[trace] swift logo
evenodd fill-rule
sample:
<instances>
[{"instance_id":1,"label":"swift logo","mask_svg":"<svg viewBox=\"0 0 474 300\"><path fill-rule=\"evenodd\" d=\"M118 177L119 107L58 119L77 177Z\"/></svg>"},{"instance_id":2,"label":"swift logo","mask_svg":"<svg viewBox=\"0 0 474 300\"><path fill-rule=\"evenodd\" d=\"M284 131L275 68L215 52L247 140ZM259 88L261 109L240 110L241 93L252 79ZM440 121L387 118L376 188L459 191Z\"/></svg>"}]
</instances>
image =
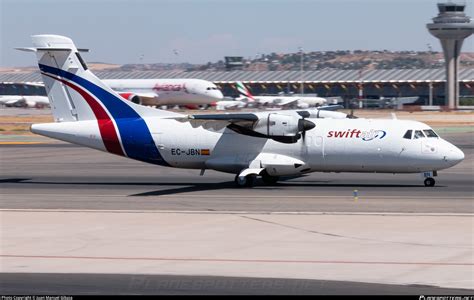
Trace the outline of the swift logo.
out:
<instances>
[{"instance_id":1,"label":"swift logo","mask_svg":"<svg viewBox=\"0 0 474 300\"><path fill-rule=\"evenodd\" d=\"M358 129L347 129L349 130L341 131L329 131L327 137L330 138L359 138L363 140L364 141L369 141L373 140L377 138L379 139L383 139L386 135L386 131L382 130L376 130L372 129L369 131L362 131Z\"/></svg>"}]
</instances>

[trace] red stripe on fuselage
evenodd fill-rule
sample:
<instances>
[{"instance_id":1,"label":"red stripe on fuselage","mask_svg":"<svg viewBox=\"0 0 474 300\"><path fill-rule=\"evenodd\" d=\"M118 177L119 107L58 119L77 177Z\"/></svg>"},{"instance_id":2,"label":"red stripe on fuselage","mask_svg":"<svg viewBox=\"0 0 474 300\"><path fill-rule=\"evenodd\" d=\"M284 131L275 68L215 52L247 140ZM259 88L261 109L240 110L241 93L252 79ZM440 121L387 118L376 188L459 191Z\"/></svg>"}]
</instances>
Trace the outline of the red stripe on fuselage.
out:
<instances>
[{"instance_id":1,"label":"red stripe on fuselage","mask_svg":"<svg viewBox=\"0 0 474 300\"><path fill-rule=\"evenodd\" d=\"M114 154L125 156L120 144L115 127L113 122L107 113L101 105L90 95L85 91L79 87L73 84L61 79L51 76L47 74L43 73L45 75L54 79L62 82L73 89L77 92L84 98L91 108L98 122L100 132L102 139L107 151Z\"/></svg>"}]
</instances>

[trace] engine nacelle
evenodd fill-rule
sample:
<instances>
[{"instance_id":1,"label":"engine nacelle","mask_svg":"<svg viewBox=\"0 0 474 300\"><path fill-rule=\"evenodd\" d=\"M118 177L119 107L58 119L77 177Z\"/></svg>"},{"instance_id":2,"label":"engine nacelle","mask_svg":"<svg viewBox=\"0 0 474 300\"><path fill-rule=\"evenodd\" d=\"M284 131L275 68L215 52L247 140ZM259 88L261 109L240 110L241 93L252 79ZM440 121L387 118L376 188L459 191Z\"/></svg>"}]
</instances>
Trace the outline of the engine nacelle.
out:
<instances>
[{"instance_id":1,"label":"engine nacelle","mask_svg":"<svg viewBox=\"0 0 474 300\"><path fill-rule=\"evenodd\" d=\"M319 118L325 118L340 119L344 119L348 117L348 115L344 113L335 111L321 110L317 110L317 111L314 117ZM313 117L313 114L310 115Z\"/></svg>"},{"instance_id":2,"label":"engine nacelle","mask_svg":"<svg viewBox=\"0 0 474 300\"><path fill-rule=\"evenodd\" d=\"M35 101L25 100L24 104L23 105L24 107L29 108L35 108L37 107L37 103Z\"/></svg>"},{"instance_id":3,"label":"engine nacelle","mask_svg":"<svg viewBox=\"0 0 474 300\"><path fill-rule=\"evenodd\" d=\"M141 98L137 95L132 93L119 93L120 96L126 100L130 101L136 104L142 104Z\"/></svg>"},{"instance_id":4,"label":"engine nacelle","mask_svg":"<svg viewBox=\"0 0 474 300\"><path fill-rule=\"evenodd\" d=\"M254 126L253 131L264 135L270 137L286 137L297 136L300 132L304 131L309 130L315 127L315 124L307 120L294 116L275 113L271 113L265 118L259 119L256 125Z\"/></svg>"}]
</instances>

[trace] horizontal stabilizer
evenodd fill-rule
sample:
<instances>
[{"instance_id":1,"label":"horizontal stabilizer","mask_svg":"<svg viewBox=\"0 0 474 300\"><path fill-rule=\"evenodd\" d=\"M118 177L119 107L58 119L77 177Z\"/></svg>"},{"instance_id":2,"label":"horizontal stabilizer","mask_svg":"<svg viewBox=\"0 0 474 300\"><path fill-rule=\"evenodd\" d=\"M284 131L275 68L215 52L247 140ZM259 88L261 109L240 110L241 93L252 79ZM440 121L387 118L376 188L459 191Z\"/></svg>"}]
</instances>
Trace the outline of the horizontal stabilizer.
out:
<instances>
[{"instance_id":1,"label":"horizontal stabilizer","mask_svg":"<svg viewBox=\"0 0 474 300\"><path fill-rule=\"evenodd\" d=\"M345 108L341 105L329 105L327 106L321 106L316 109L321 110L334 111L337 110Z\"/></svg>"},{"instance_id":2,"label":"horizontal stabilizer","mask_svg":"<svg viewBox=\"0 0 474 300\"><path fill-rule=\"evenodd\" d=\"M51 47L43 48L23 47L17 47L14 49L21 51L29 52L46 51L70 51L73 49L67 48L57 48ZM89 52L89 49L76 49L80 52Z\"/></svg>"}]
</instances>

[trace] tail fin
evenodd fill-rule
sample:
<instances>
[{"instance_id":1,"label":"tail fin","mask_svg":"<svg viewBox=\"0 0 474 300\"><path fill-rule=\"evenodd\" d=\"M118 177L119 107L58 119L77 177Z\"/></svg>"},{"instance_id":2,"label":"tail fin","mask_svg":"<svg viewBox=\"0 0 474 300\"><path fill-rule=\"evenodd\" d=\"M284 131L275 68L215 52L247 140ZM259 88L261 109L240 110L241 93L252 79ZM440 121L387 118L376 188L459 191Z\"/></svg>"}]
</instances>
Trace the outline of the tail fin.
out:
<instances>
[{"instance_id":1,"label":"tail fin","mask_svg":"<svg viewBox=\"0 0 474 300\"><path fill-rule=\"evenodd\" d=\"M37 35L32 37L34 48L20 49L36 52L41 73L43 78L55 121L60 123L33 124L31 128L32 132L58 139L90 147L150 163L167 165L157 148L147 122L153 122L144 117L182 116L183 115L134 104L124 99L106 85L89 71L72 40L66 37L54 35Z\"/></svg>"},{"instance_id":2,"label":"tail fin","mask_svg":"<svg viewBox=\"0 0 474 300\"><path fill-rule=\"evenodd\" d=\"M254 102L255 100L253 96L250 92L241 81L237 81L236 84L238 92L245 97L246 97Z\"/></svg>"},{"instance_id":3,"label":"tail fin","mask_svg":"<svg viewBox=\"0 0 474 300\"><path fill-rule=\"evenodd\" d=\"M162 116L170 115L175 113L166 112L136 105L123 99L115 92L107 86L90 71L73 42L70 38L56 35L34 35L32 39L34 48L19 49L36 52L39 66L50 102L53 115L56 122L92 120L107 120L123 118L134 118L139 117L138 113L147 115L151 114Z\"/></svg>"}]
</instances>

